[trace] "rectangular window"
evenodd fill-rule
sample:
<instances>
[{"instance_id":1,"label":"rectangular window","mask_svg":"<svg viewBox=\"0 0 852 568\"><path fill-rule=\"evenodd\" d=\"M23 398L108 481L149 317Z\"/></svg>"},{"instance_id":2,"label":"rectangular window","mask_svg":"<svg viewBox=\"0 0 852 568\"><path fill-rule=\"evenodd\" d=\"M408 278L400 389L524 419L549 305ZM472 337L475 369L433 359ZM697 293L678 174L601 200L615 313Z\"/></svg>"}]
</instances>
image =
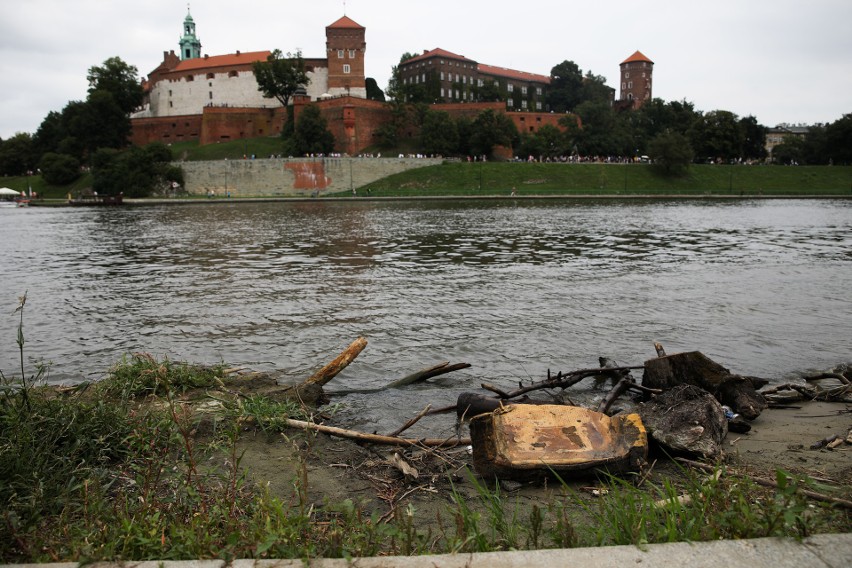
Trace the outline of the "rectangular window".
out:
<instances>
[{"instance_id":1,"label":"rectangular window","mask_svg":"<svg viewBox=\"0 0 852 568\"><path fill-rule=\"evenodd\" d=\"M209 93L209 99L212 100L213 98L213 94L211 90Z\"/></svg>"},{"instance_id":2,"label":"rectangular window","mask_svg":"<svg viewBox=\"0 0 852 568\"><path fill-rule=\"evenodd\" d=\"M467 76L462 76L462 82L463 84L467 84Z\"/></svg>"},{"instance_id":3,"label":"rectangular window","mask_svg":"<svg viewBox=\"0 0 852 568\"><path fill-rule=\"evenodd\" d=\"M628 89L632 89L633 87L632 81L628 82Z\"/></svg>"},{"instance_id":4,"label":"rectangular window","mask_svg":"<svg viewBox=\"0 0 852 568\"><path fill-rule=\"evenodd\" d=\"M350 49L348 55L349 55L349 59L354 59L355 57L355 51L354 49Z\"/></svg>"},{"instance_id":5,"label":"rectangular window","mask_svg":"<svg viewBox=\"0 0 852 568\"><path fill-rule=\"evenodd\" d=\"M445 78L445 77L443 70L441 73L440 71L440 79L442 82Z\"/></svg>"},{"instance_id":6,"label":"rectangular window","mask_svg":"<svg viewBox=\"0 0 852 568\"><path fill-rule=\"evenodd\" d=\"M351 69L349 64L344 64L343 67L343 73L345 74L349 74Z\"/></svg>"},{"instance_id":7,"label":"rectangular window","mask_svg":"<svg viewBox=\"0 0 852 568\"><path fill-rule=\"evenodd\" d=\"M521 101L521 105L523 109L526 109L527 107L527 101L526 99L522 99Z\"/></svg>"},{"instance_id":8,"label":"rectangular window","mask_svg":"<svg viewBox=\"0 0 852 568\"><path fill-rule=\"evenodd\" d=\"M484 81L482 79L478 79L478 85L479 87L483 87L484 85Z\"/></svg>"},{"instance_id":9,"label":"rectangular window","mask_svg":"<svg viewBox=\"0 0 852 568\"><path fill-rule=\"evenodd\" d=\"M338 58L341 59L344 57L344 50L338 50L337 53Z\"/></svg>"},{"instance_id":10,"label":"rectangular window","mask_svg":"<svg viewBox=\"0 0 852 568\"><path fill-rule=\"evenodd\" d=\"M514 106L512 98L508 98L507 101L507 107L513 108L512 107Z\"/></svg>"},{"instance_id":11,"label":"rectangular window","mask_svg":"<svg viewBox=\"0 0 852 568\"><path fill-rule=\"evenodd\" d=\"M542 89L541 87L537 87L536 90L536 94L539 96L543 95L542 94Z\"/></svg>"},{"instance_id":12,"label":"rectangular window","mask_svg":"<svg viewBox=\"0 0 852 568\"><path fill-rule=\"evenodd\" d=\"M440 90L440 96L443 98L445 95L445 89L442 87Z\"/></svg>"},{"instance_id":13,"label":"rectangular window","mask_svg":"<svg viewBox=\"0 0 852 568\"><path fill-rule=\"evenodd\" d=\"M172 90L169 90L168 92L168 96L171 97L172 95Z\"/></svg>"},{"instance_id":14,"label":"rectangular window","mask_svg":"<svg viewBox=\"0 0 852 568\"><path fill-rule=\"evenodd\" d=\"M539 101L537 101L536 104L536 108L537 110L541 110L542 108L542 103Z\"/></svg>"},{"instance_id":15,"label":"rectangular window","mask_svg":"<svg viewBox=\"0 0 852 568\"><path fill-rule=\"evenodd\" d=\"M525 95L527 94L527 88L528 87L524 86L522 88L522 94Z\"/></svg>"},{"instance_id":16,"label":"rectangular window","mask_svg":"<svg viewBox=\"0 0 852 568\"><path fill-rule=\"evenodd\" d=\"M630 73L628 72L625 73L625 78L630 78Z\"/></svg>"},{"instance_id":17,"label":"rectangular window","mask_svg":"<svg viewBox=\"0 0 852 568\"><path fill-rule=\"evenodd\" d=\"M512 93L513 91L513 84L508 84L507 87L507 92Z\"/></svg>"},{"instance_id":18,"label":"rectangular window","mask_svg":"<svg viewBox=\"0 0 852 568\"><path fill-rule=\"evenodd\" d=\"M459 92L456 88L455 93L455 99L459 99Z\"/></svg>"}]
</instances>

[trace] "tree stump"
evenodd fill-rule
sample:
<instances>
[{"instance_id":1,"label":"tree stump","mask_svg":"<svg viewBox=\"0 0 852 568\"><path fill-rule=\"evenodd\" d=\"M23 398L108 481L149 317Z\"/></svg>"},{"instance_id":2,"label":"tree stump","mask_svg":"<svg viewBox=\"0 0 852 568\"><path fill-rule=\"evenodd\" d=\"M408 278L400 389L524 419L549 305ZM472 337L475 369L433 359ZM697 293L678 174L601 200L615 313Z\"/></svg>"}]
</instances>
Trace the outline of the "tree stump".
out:
<instances>
[{"instance_id":1,"label":"tree stump","mask_svg":"<svg viewBox=\"0 0 852 568\"><path fill-rule=\"evenodd\" d=\"M753 421L768 405L762 395L756 392L755 387L750 378L732 374L729 370L699 352L696 351L669 355L646 361L642 380L642 386L656 389L667 390L682 384L697 386L715 396L721 403L729 406L744 417Z\"/></svg>"}]
</instances>

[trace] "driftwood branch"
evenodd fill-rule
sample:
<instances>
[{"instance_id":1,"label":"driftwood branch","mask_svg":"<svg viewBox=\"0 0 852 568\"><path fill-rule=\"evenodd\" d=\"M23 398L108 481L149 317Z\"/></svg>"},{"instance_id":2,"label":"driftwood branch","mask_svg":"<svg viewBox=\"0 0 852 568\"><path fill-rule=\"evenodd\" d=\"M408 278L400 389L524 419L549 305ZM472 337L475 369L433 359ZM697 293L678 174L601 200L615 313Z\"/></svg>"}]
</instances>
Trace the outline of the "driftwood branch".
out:
<instances>
[{"instance_id":1,"label":"driftwood branch","mask_svg":"<svg viewBox=\"0 0 852 568\"><path fill-rule=\"evenodd\" d=\"M852 501L834 497L804 489L798 489L798 492L812 499L833 504L848 509L852 509ZM700 462L696 462L685 458L675 458L677 461L689 466L711 473L715 471L714 467ZM778 488L778 484L774 481L767 479L755 477L741 473L735 474L747 478L759 485L772 488Z\"/></svg>"},{"instance_id":2,"label":"driftwood branch","mask_svg":"<svg viewBox=\"0 0 852 568\"><path fill-rule=\"evenodd\" d=\"M451 365L449 362L442 362L435 366L426 368L386 385L384 389L396 388L425 381L428 379L462 369L471 367L470 363L459 363Z\"/></svg>"},{"instance_id":3,"label":"driftwood branch","mask_svg":"<svg viewBox=\"0 0 852 568\"><path fill-rule=\"evenodd\" d=\"M363 337L359 337L345 349L342 353L301 384L316 384L322 386L326 384L330 381L353 361L367 345L367 339Z\"/></svg>"},{"instance_id":4,"label":"driftwood branch","mask_svg":"<svg viewBox=\"0 0 852 568\"><path fill-rule=\"evenodd\" d=\"M366 433L291 419L285 419L285 425L292 428L314 431L367 443L402 446L447 447L452 447L471 444L471 440L460 438L436 439L410 439Z\"/></svg>"},{"instance_id":5,"label":"driftwood branch","mask_svg":"<svg viewBox=\"0 0 852 568\"><path fill-rule=\"evenodd\" d=\"M632 377L622 377L601 402L598 408L598 412L606 414L611 406L618 397L629 389L634 382Z\"/></svg>"},{"instance_id":6,"label":"driftwood branch","mask_svg":"<svg viewBox=\"0 0 852 568\"><path fill-rule=\"evenodd\" d=\"M588 377L600 375L602 371L610 373L621 371L628 371L636 369L643 369L645 366L627 366L621 367L582 369L563 374L560 372L544 381L532 384L504 394L501 398L514 398L535 390L557 388L565 389L578 383Z\"/></svg>"},{"instance_id":7,"label":"driftwood branch","mask_svg":"<svg viewBox=\"0 0 852 568\"><path fill-rule=\"evenodd\" d=\"M415 417L409 420L402 426L393 432L388 435L394 438L412 426L422 418L428 414L431 408L431 404L428 404L425 408L418 413Z\"/></svg>"}]
</instances>

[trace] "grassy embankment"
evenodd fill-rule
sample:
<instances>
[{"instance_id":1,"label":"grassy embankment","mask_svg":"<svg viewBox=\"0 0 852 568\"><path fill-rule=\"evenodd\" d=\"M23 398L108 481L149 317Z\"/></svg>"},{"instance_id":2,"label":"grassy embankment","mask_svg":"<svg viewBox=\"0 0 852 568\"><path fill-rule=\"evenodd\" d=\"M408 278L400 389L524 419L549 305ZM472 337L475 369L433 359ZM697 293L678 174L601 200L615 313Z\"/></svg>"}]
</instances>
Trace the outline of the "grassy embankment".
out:
<instances>
[{"instance_id":1,"label":"grassy embankment","mask_svg":"<svg viewBox=\"0 0 852 568\"><path fill-rule=\"evenodd\" d=\"M849 513L807 500L800 490L815 482L778 471L778 488L770 491L736 475L709 476L687 473L672 481L648 474L627 479L602 476L597 485L602 496L595 501L565 483L563 492L539 506L524 510L515 499L469 474L464 478L476 491L465 498L453 482L447 496L440 498L446 513L424 524L413 506L395 505L386 515L371 514L352 498L340 503L313 504L308 498L309 474L304 453L297 460L291 495L277 496L253 482L240 465L239 439L284 432L284 417L306 418L306 410L294 402L232 391L236 382L225 386L225 365L203 368L137 354L118 363L104 381L61 391L39 386L44 368L27 378L24 368L23 296L19 308L18 346L21 356L21 372L0 373L0 563L15 563L260 558L340 557L546 548L804 535L849 530ZM313 436L290 433L286 434L308 454ZM211 416L211 404L220 409Z\"/></svg>"},{"instance_id":2,"label":"grassy embankment","mask_svg":"<svg viewBox=\"0 0 852 568\"><path fill-rule=\"evenodd\" d=\"M735 166L691 165L687 176L675 178L658 175L652 166L641 164L590 164L484 163L450 162L442 165L413 170L391 176L357 189L359 195L404 197L509 195L513 187L519 196L544 195L599 195L606 196L629 195L766 195L799 196L822 195L852 196L852 166ZM174 143L171 147L176 160L210 160L239 159L253 154L260 159L281 152L278 138L256 138L202 146L195 142ZM28 181L41 197L62 199L70 192L74 193L91 185L91 176L85 175L69 186L48 186L39 176L8 178L0 178L0 184L20 191L27 188ZM352 196L348 191L340 196Z\"/></svg>"}]
</instances>

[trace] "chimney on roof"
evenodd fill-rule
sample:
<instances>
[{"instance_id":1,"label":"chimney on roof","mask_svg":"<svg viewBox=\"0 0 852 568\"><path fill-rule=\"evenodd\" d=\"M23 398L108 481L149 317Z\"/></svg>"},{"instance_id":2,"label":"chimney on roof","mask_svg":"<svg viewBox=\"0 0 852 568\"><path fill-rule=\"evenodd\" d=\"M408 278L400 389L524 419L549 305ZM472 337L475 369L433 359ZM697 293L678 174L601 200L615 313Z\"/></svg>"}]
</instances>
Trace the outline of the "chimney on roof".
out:
<instances>
[{"instance_id":1,"label":"chimney on roof","mask_svg":"<svg viewBox=\"0 0 852 568\"><path fill-rule=\"evenodd\" d=\"M237 50L236 53L237 56L241 55L240 54L240 50Z\"/></svg>"},{"instance_id":2,"label":"chimney on roof","mask_svg":"<svg viewBox=\"0 0 852 568\"><path fill-rule=\"evenodd\" d=\"M204 59L208 59L209 58L209 54L204 54Z\"/></svg>"}]
</instances>

